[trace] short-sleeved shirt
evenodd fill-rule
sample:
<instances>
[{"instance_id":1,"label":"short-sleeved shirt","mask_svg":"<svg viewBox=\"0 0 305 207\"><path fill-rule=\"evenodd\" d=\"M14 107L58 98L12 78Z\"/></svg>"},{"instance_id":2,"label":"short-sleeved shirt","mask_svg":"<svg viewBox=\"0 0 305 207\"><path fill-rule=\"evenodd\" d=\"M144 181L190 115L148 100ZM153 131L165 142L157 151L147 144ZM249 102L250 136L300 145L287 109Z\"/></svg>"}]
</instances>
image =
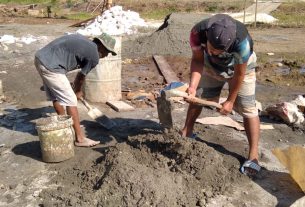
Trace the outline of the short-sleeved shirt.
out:
<instances>
[{"instance_id":1,"label":"short-sleeved shirt","mask_svg":"<svg viewBox=\"0 0 305 207\"><path fill-rule=\"evenodd\" d=\"M47 69L53 72L58 73L66 74L66 73L75 69L81 68L82 74L86 75L98 64L99 60L99 55L97 45L84 36L76 34L71 35L67 35L54 40L44 47L38 51L37 51L35 55Z\"/></svg>"},{"instance_id":2,"label":"short-sleeved shirt","mask_svg":"<svg viewBox=\"0 0 305 207\"><path fill-rule=\"evenodd\" d=\"M190 38L190 45L193 50L201 50L205 51L205 56L206 54L210 63L215 69L220 71L224 71L229 69L234 70L234 65L246 63L253 52L253 42L251 37L248 32L247 28L240 22L236 20L232 19L236 24L236 38L228 50L222 54L218 56L212 56L207 53L207 49L206 45L208 40L207 37L208 23L209 19L204 19L193 27L191 31Z\"/></svg>"}]
</instances>

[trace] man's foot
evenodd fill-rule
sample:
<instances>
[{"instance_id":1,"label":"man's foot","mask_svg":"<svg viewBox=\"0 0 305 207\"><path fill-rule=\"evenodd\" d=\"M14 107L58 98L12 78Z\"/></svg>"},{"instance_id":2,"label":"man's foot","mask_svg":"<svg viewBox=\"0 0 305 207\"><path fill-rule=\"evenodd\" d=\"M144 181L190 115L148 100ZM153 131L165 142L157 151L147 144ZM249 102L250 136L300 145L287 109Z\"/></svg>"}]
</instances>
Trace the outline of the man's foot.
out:
<instances>
[{"instance_id":1,"label":"man's foot","mask_svg":"<svg viewBox=\"0 0 305 207\"><path fill-rule=\"evenodd\" d=\"M258 165L258 160L256 159L252 160L249 160L245 161L241 168L240 167L240 171L244 174L248 176L254 176L259 172L261 168L259 164Z\"/></svg>"},{"instance_id":2,"label":"man's foot","mask_svg":"<svg viewBox=\"0 0 305 207\"><path fill-rule=\"evenodd\" d=\"M190 133L190 135L188 136L185 135L187 134L182 131L179 131L179 133L181 136L182 137L187 137L193 139L194 139L198 136L197 135L196 133Z\"/></svg>"},{"instance_id":3,"label":"man's foot","mask_svg":"<svg viewBox=\"0 0 305 207\"><path fill-rule=\"evenodd\" d=\"M101 142L99 141L95 141L88 138L84 138L81 142L75 141L75 146L82 147L92 147L97 145Z\"/></svg>"}]
</instances>

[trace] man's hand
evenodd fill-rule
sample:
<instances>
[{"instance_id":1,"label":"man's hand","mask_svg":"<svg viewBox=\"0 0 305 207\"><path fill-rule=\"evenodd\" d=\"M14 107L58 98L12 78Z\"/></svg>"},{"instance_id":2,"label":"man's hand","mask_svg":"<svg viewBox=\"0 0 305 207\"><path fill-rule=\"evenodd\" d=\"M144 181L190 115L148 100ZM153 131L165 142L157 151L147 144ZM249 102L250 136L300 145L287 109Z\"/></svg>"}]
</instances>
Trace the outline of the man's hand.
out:
<instances>
[{"instance_id":1,"label":"man's hand","mask_svg":"<svg viewBox=\"0 0 305 207\"><path fill-rule=\"evenodd\" d=\"M192 87L189 87L186 92L187 92L190 97L195 97L196 93L196 89Z\"/></svg>"},{"instance_id":2,"label":"man's hand","mask_svg":"<svg viewBox=\"0 0 305 207\"><path fill-rule=\"evenodd\" d=\"M189 103L193 103L194 101L191 99L195 97L196 93L196 89L195 89L191 87L189 87L186 92L187 92L187 93L189 97L185 97L184 100Z\"/></svg>"},{"instance_id":3,"label":"man's hand","mask_svg":"<svg viewBox=\"0 0 305 207\"><path fill-rule=\"evenodd\" d=\"M77 91L79 92L75 92L77 99L79 100L83 98L83 92L81 91Z\"/></svg>"},{"instance_id":4,"label":"man's hand","mask_svg":"<svg viewBox=\"0 0 305 207\"><path fill-rule=\"evenodd\" d=\"M73 84L71 84L72 87L76 95L78 100L79 100L83 97L82 86L85 79L85 77L80 71L76 76L75 80L74 80Z\"/></svg>"},{"instance_id":5,"label":"man's hand","mask_svg":"<svg viewBox=\"0 0 305 207\"><path fill-rule=\"evenodd\" d=\"M221 110L220 108L219 111L220 113L224 115L227 115L231 113L233 109L234 103L230 101L226 100L228 101L226 101L221 104L222 106Z\"/></svg>"}]
</instances>

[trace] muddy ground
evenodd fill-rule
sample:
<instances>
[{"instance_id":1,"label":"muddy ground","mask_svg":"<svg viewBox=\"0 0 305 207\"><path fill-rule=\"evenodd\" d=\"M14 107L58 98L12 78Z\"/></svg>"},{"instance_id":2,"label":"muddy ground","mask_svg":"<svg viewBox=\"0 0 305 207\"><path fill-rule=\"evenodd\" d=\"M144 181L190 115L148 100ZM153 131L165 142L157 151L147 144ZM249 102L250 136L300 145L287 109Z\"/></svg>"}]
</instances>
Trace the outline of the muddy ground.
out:
<instances>
[{"instance_id":1,"label":"muddy ground","mask_svg":"<svg viewBox=\"0 0 305 207\"><path fill-rule=\"evenodd\" d=\"M0 160L0 206L216 206L288 206L304 195L285 169L271 153L271 148L305 144L304 131L300 128L294 128L281 122L277 122L261 116L261 122L272 124L275 130L261 130L260 153L260 163L264 168L256 178L251 179L241 174L238 169L247 155L248 145L244 132L222 126L208 126L196 124L195 131L199 136L195 139L184 139L179 137L177 130L182 127L186 115L187 104L175 104L174 110L175 130L168 132L159 125L156 108L145 103L141 101L128 102L137 108L134 112L115 112L104 104L94 104L117 123L118 127L113 130L107 131L91 120L86 113L86 109L81 104L79 108L83 127L88 137L101 141L102 145L92 148L75 148L75 157L62 163L50 164L42 162L38 137L33 120L53 111L50 103L45 101L44 91L39 90L42 84L33 64L33 58L35 51L50 41L66 32L77 30L69 26L71 22L46 23L47 19L42 19L40 24L31 25L19 24L1 24L0 35L11 34L19 37L27 33L37 36L48 37L29 45L7 45L8 49L0 48L1 71L7 71L0 74L6 98L1 105L1 137ZM173 14L168 23L161 31L125 38L122 45L122 87L136 91L142 89L147 92L156 91L164 86L164 81L151 57L154 54L164 55L181 80L187 82L189 75L190 50L188 46L188 33L192 25L201 16L196 14ZM257 100L262 102L264 108L273 103L294 99L297 94L304 94L304 76L296 73L305 63L303 56L305 49L303 38L304 28L249 28L255 43L255 49L259 58ZM291 73L285 76L276 72L279 62L291 68ZM200 116L216 116L217 112L205 108ZM266 52L274 52L275 56L267 56ZM237 114L232 118L241 119ZM76 74L70 74L71 79Z\"/></svg>"}]
</instances>

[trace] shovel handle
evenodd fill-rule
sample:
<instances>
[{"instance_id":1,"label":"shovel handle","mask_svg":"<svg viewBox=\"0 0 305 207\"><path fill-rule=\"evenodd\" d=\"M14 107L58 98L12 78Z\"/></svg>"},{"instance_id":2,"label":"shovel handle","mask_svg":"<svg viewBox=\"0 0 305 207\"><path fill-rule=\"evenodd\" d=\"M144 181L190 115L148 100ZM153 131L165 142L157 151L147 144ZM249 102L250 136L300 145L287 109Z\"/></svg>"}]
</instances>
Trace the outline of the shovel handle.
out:
<instances>
[{"instance_id":1,"label":"shovel handle","mask_svg":"<svg viewBox=\"0 0 305 207\"><path fill-rule=\"evenodd\" d=\"M79 100L83 103L88 110L91 110L92 108L86 100L81 97Z\"/></svg>"},{"instance_id":2,"label":"shovel handle","mask_svg":"<svg viewBox=\"0 0 305 207\"><path fill-rule=\"evenodd\" d=\"M219 109L223 108L222 107L222 105L218 103L212 101L208 101L195 97L191 97L185 92L177 90L172 90L174 89L167 91L170 92L172 96L173 95L181 97L188 99L192 102L196 104L198 104L208 106L213 106Z\"/></svg>"}]
</instances>

